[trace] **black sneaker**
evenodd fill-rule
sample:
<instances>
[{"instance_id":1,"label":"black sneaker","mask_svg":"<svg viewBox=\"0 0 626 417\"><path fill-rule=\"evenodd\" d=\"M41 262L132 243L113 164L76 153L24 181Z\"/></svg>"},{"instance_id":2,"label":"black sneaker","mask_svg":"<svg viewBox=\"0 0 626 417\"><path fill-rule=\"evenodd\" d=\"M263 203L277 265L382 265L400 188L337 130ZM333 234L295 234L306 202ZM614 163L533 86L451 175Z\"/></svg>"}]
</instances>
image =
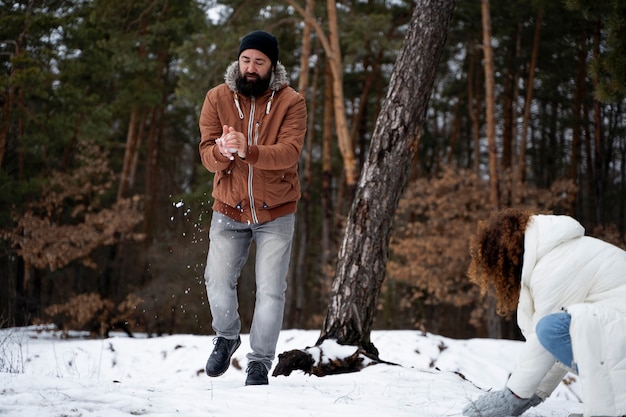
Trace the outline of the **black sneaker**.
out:
<instances>
[{"instance_id":1,"label":"black sneaker","mask_svg":"<svg viewBox=\"0 0 626 417\"><path fill-rule=\"evenodd\" d=\"M241 341L240 336L236 339L230 340L223 337L216 337L213 342L215 346L206 364L206 374L211 377L216 377L222 375L229 368L231 357L240 345Z\"/></svg>"},{"instance_id":2,"label":"black sneaker","mask_svg":"<svg viewBox=\"0 0 626 417\"><path fill-rule=\"evenodd\" d=\"M262 362L257 361L253 361L249 363L246 371L247 373L247 377L244 385L268 385L268 370Z\"/></svg>"}]
</instances>

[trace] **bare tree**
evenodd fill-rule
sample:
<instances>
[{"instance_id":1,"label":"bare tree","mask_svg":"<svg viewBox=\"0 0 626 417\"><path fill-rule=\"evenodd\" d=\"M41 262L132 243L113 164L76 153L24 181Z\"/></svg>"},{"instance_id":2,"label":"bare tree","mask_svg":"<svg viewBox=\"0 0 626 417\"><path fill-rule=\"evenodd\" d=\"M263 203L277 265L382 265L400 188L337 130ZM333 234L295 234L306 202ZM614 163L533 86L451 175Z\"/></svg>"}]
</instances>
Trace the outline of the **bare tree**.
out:
<instances>
[{"instance_id":1,"label":"bare tree","mask_svg":"<svg viewBox=\"0 0 626 417\"><path fill-rule=\"evenodd\" d=\"M344 102L343 79L343 66L339 40L338 26L335 0L327 0L327 7L329 32L327 36L314 15L312 10L305 10L293 0L286 1L290 5L304 18L305 22L313 27L326 54L332 76L334 117L339 149L344 163L344 169L346 184L348 187L348 195L350 195L356 183L358 175L356 159L354 149L348 128Z\"/></svg>"},{"instance_id":2,"label":"bare tree","mask_svg":"<svg viewBox=\"0 0 626 417\"><path fill-rule=\"evenodd\" d=\"M528 130L530 122L530 116L531 104L534 92L535 72L537 64L539 52L539 44L544 11L543 7L539 7L533 40L533 46L529 71L527 85L527 90L524 108L523 117L518 171L521 182L525 182L526 178L526 153Z\"/></svg>"},{"instance_id":3,"label":"bare tree","mask_svg":"<svg viewBox=\"0 0 626 417\"><path fill-rule=\"evenodd\" d=\"M595 145L594 150L594 157L593 176L595 196L596 197L595 206L595 217L596 224L601 225L605 224L603 217L605 203L603 195L604 193L604 175L605 157L604 142L602 128L602 106L599 100L595 96L593 104L594 140ZM593 39L593 55L594 61L598 61L600 54L601 30L602 22L596 21ZM599 75L594 73L593 78L594 91L598 91L600 84Z\"/></svg>"},{"instance_id":4,"label":"bare tree","mask_svg":"<svg viewBox=\"0 0 626 417\"><path fill-rule=\"evenodd\" d=\"M313 179L313 172L312 153L314 133L314 117L309 117L307 121L307 131L303 164L302 187L302 200L299 208L304 214L297 217L297 235L299 239L296 250L295 265L289 272L288 299L293 299L293 303L286 306L285 317L286 322L292 327L301 327L305 325L303 312L306 304L306 283L304 279L306 266L306 255L309 250L311 191ZM302 52L300 60L300 72L298 90L307 100L307 106L310 110L310 114L314 115L316 102L314 94L309 94L309 82L311 46L311 25L305 20L302 38ZM306 15L310 14L314 6L314 0L306 0ZM316 82L319 69L315 68L313 84L313 89L317 87Z\"/></svg>"},{"instance_id":5,"label":"bare tree","mask_svg":"<svg viewBox=\"0 0 626 417\"><path fill-rule=\"evenodd\" d=\"M471 122L471 137L473 145L473 152L474 170L478 176L480 173L480 112L481 107L480 90L476 88L479 84L479 71L476 71L477 65L477 48L473 41L470 41L468 48L469 53L468 74L467 76L468 84L467 96L468 110Z\"/></svg>"},{"instance_id":6,"label":"bare tree","mask_svg":"<svg viewBox=\"0 0 626 417\"><path fill-rule=\"evenodd\" d=\"M455 2L451 0L419 0L415 9L401 50L392 73L388 92L375 127L370 148L349 214L336 270L329 307L317 345L328 339L336 340L340 344L357 346L370 357L378 358L378 351L371 341L370 335L376 310L377 299L385 276L388 248L394 214L401 196L410 176L410 167L418 148L418 139L425 119L427 107L433 87L437 67L445 42ZM304 360L300 351L292 351L280 355L274 374L288 375L292 370L310 367L311 362ZM347 363L343 372L354 369L354 363ZM312 373L316 372L310 369L303 369ZM334 368L331 372L342 372Z\"/></svg>"},{"instance_id":7,"label":"bare tree","mask_svg":"<svg viewBox=\"0 0 626 417\"><path fill-rule=\"evenodd\" d=\"M485 83L485 95L488 149L489 163L489 173L490 205L494 210L499 208L500 204L499 179L499 169L497 153L495 111L495 81L494 68L493 49L491 41L491 22L490 5L489 0L481 0L484 63ZM495 301L494 297L488 297L487 321L488 333L492 338L499 338L501 334L501 325L499 316L496 314Z\"/></svg>"},{"instance_id":8,"label":"bare tree","mask_svg":"<svg viewBox=\"0 0 626 417\"><path fill-rule=\"evenodd\" d=\"M496 138L495 115L495 80L494 71L493 48L491 42L491 26L490 7L489 0L481 0L483 39L484 67L485 77L485 96L486 110L487 132L489 162L490 182L490 201L494 209L497 209L499 205L499 198L498 185L499 181L498 168Z\"/></svg>"}]
</instances>

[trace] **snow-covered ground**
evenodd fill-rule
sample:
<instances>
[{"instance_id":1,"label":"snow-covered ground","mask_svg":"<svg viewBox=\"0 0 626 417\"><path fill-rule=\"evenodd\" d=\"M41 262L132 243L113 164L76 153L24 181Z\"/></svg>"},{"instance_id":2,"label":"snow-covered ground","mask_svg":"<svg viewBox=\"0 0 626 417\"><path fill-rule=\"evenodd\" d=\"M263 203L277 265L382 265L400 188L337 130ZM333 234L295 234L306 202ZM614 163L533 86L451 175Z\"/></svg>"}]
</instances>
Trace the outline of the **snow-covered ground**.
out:
<instances>
[{"instance_id":1,"label":"snow-covered ground","mask_svg":"<svg viewBox=\"0 0 626 417\"><path fill-rule=\"evenodd\" d=\"M191 416L232 417L263 416L282 417L339 416L346 417L461 416L461 411L468 401L491 389L502 389L512 369L522 342L485 339L457 340L416 331L373 331L371 340L379 350L381 358L401 366L377 364L355 373L318 377L295 371L289 376L271 377L268 386L244 386L249 340L248 335L242 335L242 345L233 357L234 365L220 378L207 378L203 367L213 346L213 336L177 335L154 338L130 338L119 333L108 339L59 338L59 332L41 331L31 328L0 329L0 415L32 417L137 416ZM526 411L525 416L546 416L565 417L572 413L581 413L580 386L574 375L568 375L549 399L539 406ZM282 330L276 353L313 346L320 331ZM324 352L333 356L332 346Z\"/></svg>"}]
</instances>

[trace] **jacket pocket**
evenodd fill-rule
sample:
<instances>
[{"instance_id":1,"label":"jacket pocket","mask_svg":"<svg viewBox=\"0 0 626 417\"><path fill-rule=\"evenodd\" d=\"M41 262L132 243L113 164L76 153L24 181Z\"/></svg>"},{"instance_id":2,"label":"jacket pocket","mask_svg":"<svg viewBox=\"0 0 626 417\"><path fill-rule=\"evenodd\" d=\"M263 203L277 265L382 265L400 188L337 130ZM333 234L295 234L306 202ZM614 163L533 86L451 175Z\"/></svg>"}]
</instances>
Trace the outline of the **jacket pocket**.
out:
<instances>
[{"instance_id":1,"label":"jacket pocket","mask_svg":"<svg viewBox=\"0 0 626 417\"><path fill-rule=\"evenodd\" d=\"M256 197L261 200L264 208L273 208L298 199L300 196L300 187L297 173L292 171L284 171L271 175L266 174L262 180L264 185L262 194Z\"/></svg>"}]
</instances>

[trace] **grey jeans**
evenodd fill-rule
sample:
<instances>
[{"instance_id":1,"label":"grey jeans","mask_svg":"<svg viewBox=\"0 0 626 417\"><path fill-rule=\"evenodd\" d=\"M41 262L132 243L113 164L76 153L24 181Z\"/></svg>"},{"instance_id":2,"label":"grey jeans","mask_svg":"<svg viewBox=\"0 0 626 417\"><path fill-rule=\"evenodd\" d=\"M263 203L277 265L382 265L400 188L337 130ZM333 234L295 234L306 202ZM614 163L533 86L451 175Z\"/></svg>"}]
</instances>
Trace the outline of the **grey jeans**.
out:
<instances>
[{"instance_id":1,"label":"grey jeans","mask_svg":"<svg viewBox=\"0 0 626 417\"><path fill-rule=\"evenodd\" d=\"M212 326L217 336L235 340L239 334L242 327L238 311L237 284L241 270L247 259L252 241L256 243L255 271L256 297L254 312L250 333L250 344L252 352L247 355L248 361L261 361L270 370L275 355L276 345L282 325L287 284L286 277L288 271L294 230L295 214L290 214L262 224L254 224L238 222L218 212L213 212L209 236L210 240L206 266L204 275L212 317Z\"/></svg>"}]
</instances>

